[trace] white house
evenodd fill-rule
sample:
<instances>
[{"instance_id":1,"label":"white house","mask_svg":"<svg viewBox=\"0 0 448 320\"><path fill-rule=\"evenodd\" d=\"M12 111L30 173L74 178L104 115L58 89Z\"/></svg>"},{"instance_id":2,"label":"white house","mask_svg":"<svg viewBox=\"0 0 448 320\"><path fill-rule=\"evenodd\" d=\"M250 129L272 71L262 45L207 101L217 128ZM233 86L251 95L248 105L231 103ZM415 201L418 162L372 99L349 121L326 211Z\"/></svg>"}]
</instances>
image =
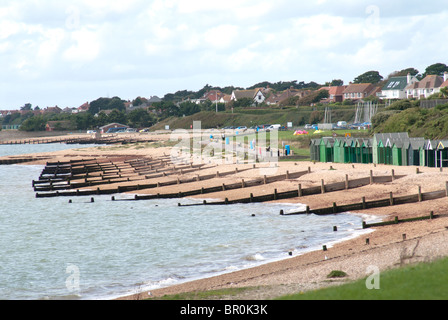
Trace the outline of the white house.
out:
<instances>
[{"instance_id":1,"label":"white house","mask_svg":"<svg viewBox=\"0 0 448 320\"><path fill-rule=\"evenodd\" d=\"M248 98L253 99L254 103L255 104L259 104L263 103L266 99L266 97L263 93L262 89L255 89L251 90L236 90L232 92L231 101L237 101L243 98Z\"/></svg>"},{"instance_id":2,"label":"white house","mask_svg":"<svg viewBox=\"0 0 448 320\"><path fill-rule=\"evenodd\" d=\"M437 75L428 75L423 79L419 82L414 83L407 86L406 89L407 99L415 98L419 99L422 98L427 98L435 93L440 92L440 87L445 79Z\"/></svg>"},{"instance_id":3,"label":"white house","mask_svg":"<svg viewBox=\"0 0 448 320\"><path fill-rule=\"evenodd\" d=\"M407 76L391 77L386 84L382 89L381 94L381 99L407 99L407 93L406 88L409 86L419 81L415 76L408 74Z\"/></svg>"}]
</instances>

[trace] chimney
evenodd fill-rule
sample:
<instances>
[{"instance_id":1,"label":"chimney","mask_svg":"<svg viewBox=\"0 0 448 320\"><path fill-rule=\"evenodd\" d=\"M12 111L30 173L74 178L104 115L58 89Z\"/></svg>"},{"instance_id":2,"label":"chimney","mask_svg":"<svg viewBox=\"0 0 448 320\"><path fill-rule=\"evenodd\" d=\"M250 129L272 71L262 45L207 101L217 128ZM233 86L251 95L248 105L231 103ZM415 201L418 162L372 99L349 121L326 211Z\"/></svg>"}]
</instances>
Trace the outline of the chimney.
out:
<instances>
[{"instance_id":1,"label":"chimney","mask_svg":"<svg viewBox=\"0 0 448 320\"><path fill-rule=\"evenodd\" d=\"M410 84L412 79L412 77L410 73L408 73L407 76L407 84Z\"/></svg>"},{"instance_id":2,"label":"chimney","mask_svg":"<svg viewBox=\"0 0 448 320\"><path fill-rule=\"evenodd\" d=\"M448 72L446 71L445 70L444 77L444 82L448 80Z\"/></svg>"}]
</instances>

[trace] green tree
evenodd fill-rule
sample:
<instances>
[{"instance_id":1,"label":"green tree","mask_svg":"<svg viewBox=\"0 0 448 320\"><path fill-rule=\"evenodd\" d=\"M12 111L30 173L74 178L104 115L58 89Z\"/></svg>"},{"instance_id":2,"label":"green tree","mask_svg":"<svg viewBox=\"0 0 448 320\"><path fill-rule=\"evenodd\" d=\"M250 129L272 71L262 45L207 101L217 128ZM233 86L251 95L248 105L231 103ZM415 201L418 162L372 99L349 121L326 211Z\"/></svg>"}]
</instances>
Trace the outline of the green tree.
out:
<instances>
[{"instance_id":1,"label":"green tree","mask_svg":"<svg viewBox=\"0 0 448 320\"><path fill-rule=\"evenodd\" d=\"M448 98L448 87L444 87L440 89L440 92L444 98Z\"/></svg>"},{"instance_id":2,"label":"green tree","mask_svg":"<svg viewBox=\"0 0 448 320\"><path fill-rule=\"evenodd\" d=\"M342 86L344 85L344 81L340 79L334 79L336 80L332 80L332 83L331 81L330 86Z\"/></svg>"},{"instance_id":3,"label":"green tree","mask_svg":"<svg viewBox=\"0 0 448 320\"><path fill-rule=\"evenodd\" d=\"M361 75L354 79L353 83L358 84L363 83L367 83L376 84L382 81L384 79L383 78L379 73L378 71L369 71Z\"/></svg>"},{"instance_id":4,"label":"green tree","mask_svg":"<svg viewBox=\"0 0 448 320\"><path fill-rule=\"evenodd\" d=\"M111 123L115 123L126 124L127 122L127 118L125 113L124 112L117 109L114 109L108 116L108 121Z\"/></svg>"},{"instance_id":5,"label":"green tree","mask_svg":"<svg viewBox=\"0 0 448 320\"><path fill-rule=\"evenodd\" d=\"M441 76L442 75L446 72L448 72L448 66L445 64L441 63L437 63L427 67L425 73L423 74L423 78L427 76L428 75L437 75Z\"/></svg>"},{"instance_id":6,"label":"green tree","mask_svg":"<svg viewBox=\"0 0 448 320\"><path fill-rule=\"evenodd\" d=\"M39 115L40 116L35 116L30 118L23 122L20 128L21 131L35 132L38 131L44 131L47 121L43 116Z\"/></svg>"},{"instance_id":7,"label":"green tree","mask_svg":"<svg viewBox=\"0 0 448 320\"><path fill-rule=\"evenodd\" d=\"M154 123L154 119L146 110L142 109L138 109L130 112L127 117L128 119L128 125L134 128L140 128L149 127L153 125Z\"/></svg>"}]
</instances>

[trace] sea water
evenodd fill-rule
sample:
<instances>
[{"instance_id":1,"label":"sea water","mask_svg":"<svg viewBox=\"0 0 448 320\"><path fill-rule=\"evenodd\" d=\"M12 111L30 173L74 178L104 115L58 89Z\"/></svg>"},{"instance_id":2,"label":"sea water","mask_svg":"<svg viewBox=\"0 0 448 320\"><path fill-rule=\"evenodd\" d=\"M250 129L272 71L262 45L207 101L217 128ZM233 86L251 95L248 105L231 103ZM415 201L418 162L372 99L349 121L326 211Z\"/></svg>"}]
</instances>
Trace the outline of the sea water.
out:
<instances>
[{"instance_id":1,"label":"sea water","mask_svg":"<svg viewBox=\"0 0 448 320\"><path fill-rule=\"evenodd\" d=\"M36 180L44 167L31 165L0 166L0 247L1 251L0 272L0 298L8 300L66 299L94 300L114 298L251 267L301 254L321 248L366 232L362 227L363 217L355 214L320 216L311 215L299 216L283 216L279 214L282 209L286 213L305 209L302 204L246 204L226 206L201 206L179 207L177 203L190 204L199 201L188 199L137 201L119 201L127 199L125 195L116 195L116 201L112 201L110 196L96 196L93 203L91 197L57 198L36 198L31 185L32 180ZM41 147L38 152L54 151L55 145ZM19 154L28 153L29 149L24 147L25 151L18 148L15 152ZM62 145L58 148L80 148ZM337 225L337 232L332 231Z\"/></svg>"}]
</instances>

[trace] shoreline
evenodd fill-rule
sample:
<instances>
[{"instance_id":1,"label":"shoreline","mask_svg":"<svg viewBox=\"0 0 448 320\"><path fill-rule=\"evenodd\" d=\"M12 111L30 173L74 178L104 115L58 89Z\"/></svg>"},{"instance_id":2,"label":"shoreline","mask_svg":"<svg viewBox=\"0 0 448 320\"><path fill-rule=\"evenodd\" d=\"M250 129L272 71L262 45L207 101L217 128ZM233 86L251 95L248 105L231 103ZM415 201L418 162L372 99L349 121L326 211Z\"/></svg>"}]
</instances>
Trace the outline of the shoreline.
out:
<instances>
[{"instance_id":1,"label":"shoreline","mask_svg":"<svg viewBox=\"0 0 448 320\"><path fill-rule=\"evenodd\" d=\"M251 300L266 300L289 294L312 290L356 280L369 276L367 271L369 266L375 265L382 271L413 263L433 261L448 256L448 213L448 202L444 198L434 200L366 210L357 210L355 214L372 216L388 221L398 216L402 219L419 217L432 211L436 214L434 220L418 221L372 228L370 233L329 246L327 251L317 250L250 268L153 290L150 297L145 291L111 300L137 300L149 298L157 299L167 295L188 292L247 287L253 288L238 296L229 297L230 300L246 299ZM398 196L403 195L415 194L419 186L425 192L444 190L448 179L448 172L433 168L420 167L418 175L415 167L378 166L357 164L353 165L303 162L279 162L276 174L301 171L309 167L312 172L300 178L271 183L240 190L229 190L206 195L205 198L220 200L224 198L237 199L246 196L250 193L259 194L271 193L274 188L280 192L296 188L299 181L304 188L319 185L324 178L326 183L341 182L347 174L352 179L368 177L370 170L379 176L390 175L392 170L401 178L388 183L373 184L350 190L346 190L272 202L278 204L301 203L315 209L330 206L337 199L338 204L346 204L358 201L364 196L367 200L384 199L392 192ZM49 156L55 160L76 159L94 155L113 158L117 161L124 156L158 157L162 154L170 154L170 147L141 149L108 147L37 154ZM259 170L250 170L227 178L218 178L185 185L179 185L159 188L161 192L188 190L200 186L212 186L218 183L230 183L242 178L248 180L260 176ZM249 167L242 163L206 168L203 171L213 173ZM329 281L326 277L332 270L341 270L349 274L346 278ZM45 164L46 160L26 164ZM191 197L195 199L204 199L204 195ZM371 242L366 245L366 238ZM164 180L173 180L168 177Z\"/></svg>"}]
</instances>

